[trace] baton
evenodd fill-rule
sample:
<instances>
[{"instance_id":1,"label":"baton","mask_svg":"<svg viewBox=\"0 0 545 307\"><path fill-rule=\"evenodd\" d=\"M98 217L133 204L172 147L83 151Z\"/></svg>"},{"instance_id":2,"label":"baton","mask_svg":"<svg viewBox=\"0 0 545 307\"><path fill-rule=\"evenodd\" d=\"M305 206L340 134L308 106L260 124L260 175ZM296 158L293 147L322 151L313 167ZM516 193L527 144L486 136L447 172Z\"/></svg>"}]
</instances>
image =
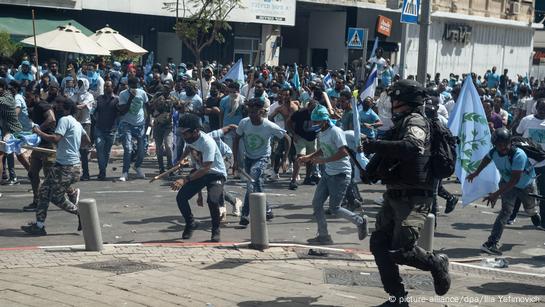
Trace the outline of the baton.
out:
<instances>
[{"instance_id":1,"label":"baton","mask_svg":"<svg viewBox=\"0 0 545 307\"><path fill-rule=\"evenodd\" d=\"M537 198L537 199L541 200L545 200L545 196L532 193L527 194L531 197Z\"/></svg>"}]
</instances>

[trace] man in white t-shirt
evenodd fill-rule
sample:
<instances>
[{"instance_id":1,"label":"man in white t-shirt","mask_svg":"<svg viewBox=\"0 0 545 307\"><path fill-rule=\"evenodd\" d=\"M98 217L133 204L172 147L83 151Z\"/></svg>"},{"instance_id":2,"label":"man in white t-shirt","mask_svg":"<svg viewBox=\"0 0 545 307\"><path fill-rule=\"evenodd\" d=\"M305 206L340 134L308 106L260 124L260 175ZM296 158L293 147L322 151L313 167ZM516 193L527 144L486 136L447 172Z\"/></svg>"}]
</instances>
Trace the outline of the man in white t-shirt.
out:
<instances>
[{"instance_id":1,"label":"man in white t-shirt","mask_svg":"<svg viewBox=\"0 0 545 307\"><path fill-rule=\"evenodd\" d=\"M516 130L516 132L524 137L528 138L537 143L545 150L545 98L541 98L536 101L536 113L528 115L522 119ZM541 195L545 195L545 160L534 165L537 177L536 182L539 194ZM545 200L540 200L540 215L544 217L545 211ZM542 219L540 228L545 229L545 223Z\"/></svg>"},{"instance_id":2,"label":"man in white t-shirt","mask_svg":"<svg viewBox=\"0 0 545 307\"><path fill-rule=\"evenodd\" d=\"M378 80L381 80L382 76L382 74L387 64L387 62L383 57L383 49L381 48L377 48L376 53L376 55L369 60L370 65L371 64L376 64L377 68L377 74Z\"/></svg>"}]
</instances>

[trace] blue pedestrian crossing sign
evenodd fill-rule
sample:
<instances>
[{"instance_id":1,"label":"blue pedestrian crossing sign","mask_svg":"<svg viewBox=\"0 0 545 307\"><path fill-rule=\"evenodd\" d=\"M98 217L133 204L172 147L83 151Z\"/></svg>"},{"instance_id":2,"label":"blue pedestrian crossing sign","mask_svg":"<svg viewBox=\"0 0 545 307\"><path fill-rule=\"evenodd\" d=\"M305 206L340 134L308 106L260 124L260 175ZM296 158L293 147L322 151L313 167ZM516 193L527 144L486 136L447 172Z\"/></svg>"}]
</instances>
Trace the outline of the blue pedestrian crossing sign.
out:
<instances>
[{"instance_id":1,"label":"blue pedestrian crossing sign","mask_svg":"<svg viewBox=\"0 0 545 307\"><path fill-rule=\"evenodd\" d=\"M401 18L400 22L404 23L408 23L417 24L418 22L419 9L420 5L420 0L404 0L403 2L401 14Z\"/></svg>"},{"instance_id":2,"label":"blue pedestrian crossing sign","mask_svg":"<svg viewBox=\"0 0 545 307\"><path fill-rule=\"evenodd\" d=\"M363 47L364 33L364 29L362 28L348 28L347 43L347 48L360 49L364 48Z\"/></svg>"}]
</instances>

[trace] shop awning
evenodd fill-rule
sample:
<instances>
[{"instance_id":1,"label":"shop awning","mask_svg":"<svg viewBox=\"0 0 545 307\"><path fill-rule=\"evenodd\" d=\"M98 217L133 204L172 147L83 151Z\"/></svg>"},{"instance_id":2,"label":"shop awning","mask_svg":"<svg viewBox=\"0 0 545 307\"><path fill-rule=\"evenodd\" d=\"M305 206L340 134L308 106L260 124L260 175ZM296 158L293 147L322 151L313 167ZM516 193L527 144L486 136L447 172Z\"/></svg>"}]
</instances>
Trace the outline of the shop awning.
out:
<instances>
[{"instance_id":1,"label":"shop awning","mask_svg":"<svg viewBox=\"0 0 545 307\"><path fill-rule=\"evenodd\" d=\"M0 16L0 31L5 31L11 34L13 40L18 40L22 38L28 37L33 35L32 20L31 18L25 19L26 18L6 17ZM69 23L76 27L84 34L88 36L94 33L94 32L88 29L76 21L69 19L36 19L36 34L39 34L54 30L59 26L68 24Z\"/></svg>"}]
</instances>

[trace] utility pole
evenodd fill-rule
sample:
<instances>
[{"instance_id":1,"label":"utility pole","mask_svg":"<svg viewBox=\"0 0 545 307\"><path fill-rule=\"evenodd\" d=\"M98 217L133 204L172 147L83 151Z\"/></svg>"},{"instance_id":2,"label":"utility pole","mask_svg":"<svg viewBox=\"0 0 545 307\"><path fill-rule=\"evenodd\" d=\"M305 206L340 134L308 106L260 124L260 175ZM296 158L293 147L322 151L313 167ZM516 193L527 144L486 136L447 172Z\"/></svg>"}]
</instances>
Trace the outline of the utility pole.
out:
<instances>
[{"instance_id":1,"label":"utility pole","mask_svg":"<svg viewBox=\"0 0 545 307\"><path fill-rule=\"evenodd\" d=\"M405 71L406 63L406 57L407 51L409 24L405 23L401 23L402 33L400 51L399 74L401 79L405 79L406 77Z\"/></svg>"},{"instance_id":2,"label":"utility pole","mask_svg":"<svg viewBox=\"0 0 545 307\"><path fill-rule=\"evenodd\" d=\"M431 22L431 0L421 0L421 12L419 40L418 62L417 79L422 85L426 86L427 72L428 48L429 29Z\"/></svg>"}]
</instances>

